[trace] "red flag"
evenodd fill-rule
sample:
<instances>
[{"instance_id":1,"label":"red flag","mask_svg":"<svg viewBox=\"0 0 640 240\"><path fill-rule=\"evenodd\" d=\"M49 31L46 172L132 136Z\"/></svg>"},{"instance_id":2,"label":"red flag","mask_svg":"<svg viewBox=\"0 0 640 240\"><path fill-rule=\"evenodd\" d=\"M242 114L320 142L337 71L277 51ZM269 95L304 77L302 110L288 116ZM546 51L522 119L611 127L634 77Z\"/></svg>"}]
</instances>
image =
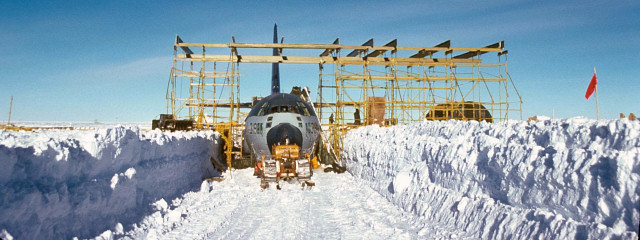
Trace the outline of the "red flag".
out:
<instances>
[{"instance_id":1,"label":"red flag","mask_svg":"<svg viewBox=\"0 0 640 240\"><path fill-rule=\"evenodd\" d=\"M596 74L595 72L588 86L585 96L586 99L588 100L593 93L595 89L597 84L597 79Z\"/></svg>"}]
</instances>

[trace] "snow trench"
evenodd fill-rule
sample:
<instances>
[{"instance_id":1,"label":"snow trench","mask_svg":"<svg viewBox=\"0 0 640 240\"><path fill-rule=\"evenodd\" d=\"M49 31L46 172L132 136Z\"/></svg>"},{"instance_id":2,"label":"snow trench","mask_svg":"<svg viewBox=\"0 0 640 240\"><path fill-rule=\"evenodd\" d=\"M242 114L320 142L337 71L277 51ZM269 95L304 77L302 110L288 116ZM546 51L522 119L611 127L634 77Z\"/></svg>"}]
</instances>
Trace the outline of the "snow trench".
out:
<instances>
[{"instance_id":1,"label":"snow trench","mask_svg":"<svg viewBox=\"0 0 640 240\"><path fill-rule=\"evenodd\" d=\"M637 238L640 203L640 121L618 120L589 120L582 118L531 122L513 121L497 124L472 121L426 121L422 123L389 127L368 126L349 131L344 141L344 155L349 172L368 183L391 202L429 222L454 226L466 237L488 239L569 239Z\"/></svg>"},{"instance_id":2,"label":"snow trench","mask_svg":"<svg viewBox=\"0 0 640 240\"><path fill-rule=\"evenodd\" d=\"M128 226L139 221L154 210L151 204L162 198L170 199L191 191L198 190L203 178L221 175L211 165L209 158L218 152L219 135L211 131L203 132L171 133L156 131L142 132L136 127L118 127L88 131L44 130L32 132L22 132L0 131L0 209L0 230L18 239L69 239L73 237L86 238L93 237L114 226Z\"/></svg>"}]
</instances>

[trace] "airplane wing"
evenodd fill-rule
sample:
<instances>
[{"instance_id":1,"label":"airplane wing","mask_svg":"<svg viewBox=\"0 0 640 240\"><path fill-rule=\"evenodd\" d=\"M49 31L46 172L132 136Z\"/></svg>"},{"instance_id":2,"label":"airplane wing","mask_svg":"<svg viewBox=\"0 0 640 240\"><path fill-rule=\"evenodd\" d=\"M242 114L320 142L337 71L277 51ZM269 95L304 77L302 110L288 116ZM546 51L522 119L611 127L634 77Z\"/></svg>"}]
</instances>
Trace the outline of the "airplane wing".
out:
<instances>
[{"instance_id":1,"label":"airplane wing","mask_svg":"<svg viewBox=\"0 0 640 240\"><path fill-rule=\"evenodd\" d=\"M230 104L226 103L222 104L202 103L187 103L186 106L193 107L197 106L210 107L214 107L229 108L231 107ZM253 106L251 102L247 102L249 103L239 103L238 106L240 108L249 108L249 109Z\"/></svg>"}]
</instances>

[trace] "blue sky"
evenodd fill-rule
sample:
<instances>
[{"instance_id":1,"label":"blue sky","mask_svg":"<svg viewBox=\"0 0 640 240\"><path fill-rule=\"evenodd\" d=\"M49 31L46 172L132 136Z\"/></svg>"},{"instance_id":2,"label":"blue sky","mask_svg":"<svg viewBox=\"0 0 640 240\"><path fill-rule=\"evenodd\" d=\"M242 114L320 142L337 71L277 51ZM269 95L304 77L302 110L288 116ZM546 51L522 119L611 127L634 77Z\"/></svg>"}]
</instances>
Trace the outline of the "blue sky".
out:
<instances>
[{"instance_id":1,"label":"blue sky","mask_svg":"<svg viewBox=\"0 0 640 240\"><path fill-rule=\"evenodd\" d=\"M191 2L167 1L6 1L0 5L0 85L0 119L7 120L10 96L14 96L12 120L55 121L149 121L165 111L165 92L171 64L172 46L176 34L191 42L228 43L233 35L238 42L269 42L271 38L273 24L278 23L280 33L288 43L329 43L339 36L342 44L357 45L373 37L378 45L396 38L401 46L431 46L450 39L453 47L479 47L503 40L509 53L509 71L524 100L524 116L550 115L555 108L556 117L584 116L595 119L595 99L585 100L584 95L595 65L598 70L600 110L600 118L617 118L619 112L640 114L640 1L369 1L365 2L337 1L197 1ZM255 95L268 95L270 67L266 65L248 64L239 66L243 72L241 92L244 101ZM315 90L317 83L317 66L294 65L281 67L283 89L287 90L294 85L306 85Z\"/></svg>"}]
</instances>

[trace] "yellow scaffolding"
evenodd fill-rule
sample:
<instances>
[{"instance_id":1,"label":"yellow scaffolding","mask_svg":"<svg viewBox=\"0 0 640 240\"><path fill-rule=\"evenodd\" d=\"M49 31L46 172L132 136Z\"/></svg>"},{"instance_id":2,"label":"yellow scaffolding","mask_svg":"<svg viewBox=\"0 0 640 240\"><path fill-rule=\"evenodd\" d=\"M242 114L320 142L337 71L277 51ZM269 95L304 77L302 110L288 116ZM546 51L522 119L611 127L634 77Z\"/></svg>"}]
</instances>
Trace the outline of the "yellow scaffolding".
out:
<instances>
[{"instance_id":1,"label":"yellow scaffolding","mask_svg":"<svg viewBox=\"0 0 640 240\"><path fill-rule=\"evenodd\" d=\"M233 143L242 127L239 123L244 116L239 109L239 63L300 63L319 64L318 99L315 105L320 120L325 130L323 138L338 157L342 150L342 139L348 130L363 125L376 124L384 126L428 120L443 120L452 119L494 122L509 119L511 112L518 112L522 120L522 100L507 70L507 53L502 42L479 48L455 48L450 46L450 40L432 47L402 47L394 40L382 46L373 46L373 39L360 46L340 45L338 39L332 44L237 43L216 44L206 43L185 43L178 39L174 47L174 63L167 95L168 106L175 115L183 108L189 108L188 118L195 119L199 128L212 124L221 132L227 144L227 160L231 160ZM312 54L300 54L296 56L238 55L239 48L256 49L279 49L280 54L286 49L316 51ZM187 98L178 97L178 78L185 78L189 83ZM193 53L188 47L202 49L201 53ZM229 54L208 54L221 49ZM511 96L514 91L517 96L516 100ZM226 70L216 70L223 65ZM178 48L183 49L182 53L178 53Z\"/></svg>"},{"instance_id":2,"label":"yellow scaffolding","mask_svg":"<svg viewBox=\"0 0 640 240\"><path fill-rule=\"evenodd\" d=\"M319 83L320 115L330 135L330 140L337 155L342 153L342 139L348 130L363 125L377 124L383 126L430 120L445 120L452 119L494 122L509 119L509 112L517 112L522 120L522 100L507 71L507 51L503 49L503 42L476 49L462 48L451 48L449 40L431 48L424 48L405 59L398 50L416 50L416 48L397 47L395 40L385 45L394 49L356 49L346 56L351 57L360 57L362 61L343 61L339 49L330 53L335 60L331 62L333 70L325 74L323 62L320 66ZM491 52L498 53L494 59L480 59L484 54ZM509 101L510 90L517 94L517 101ZM362 45L373 46L372 40ZM412 61L418 59L427 61ZM321 104L327 102L336 104Z\"/></svg>"},{"instance_id":3,"label":"yellow scaffolding","mask_svg":"<svg viewBox=\"0 0 640 240\"><path fill-rule=\"evenodd\" d=\"M189 119L194 121L196 129L214 129L219 133L224 142L223 148L227 163L231 168L231 160L234 155L239 155L240 151L234 151L234 145L238 145L240 127L238 123L245 117L240 111L239 102L239 61L220 64L214 61L208 61L203 57L207 55L205 46L200 46L196 49L201 49L201 53L194 53L189 47L179 46L183 42L178 36L174 47L173 64L167 89L167 113L173 114L179 119ZM195 56L200 56L199 60L193 61ZM181 48L183 54L179 54L178 48Z\"/></svg>"}]
</instances>

